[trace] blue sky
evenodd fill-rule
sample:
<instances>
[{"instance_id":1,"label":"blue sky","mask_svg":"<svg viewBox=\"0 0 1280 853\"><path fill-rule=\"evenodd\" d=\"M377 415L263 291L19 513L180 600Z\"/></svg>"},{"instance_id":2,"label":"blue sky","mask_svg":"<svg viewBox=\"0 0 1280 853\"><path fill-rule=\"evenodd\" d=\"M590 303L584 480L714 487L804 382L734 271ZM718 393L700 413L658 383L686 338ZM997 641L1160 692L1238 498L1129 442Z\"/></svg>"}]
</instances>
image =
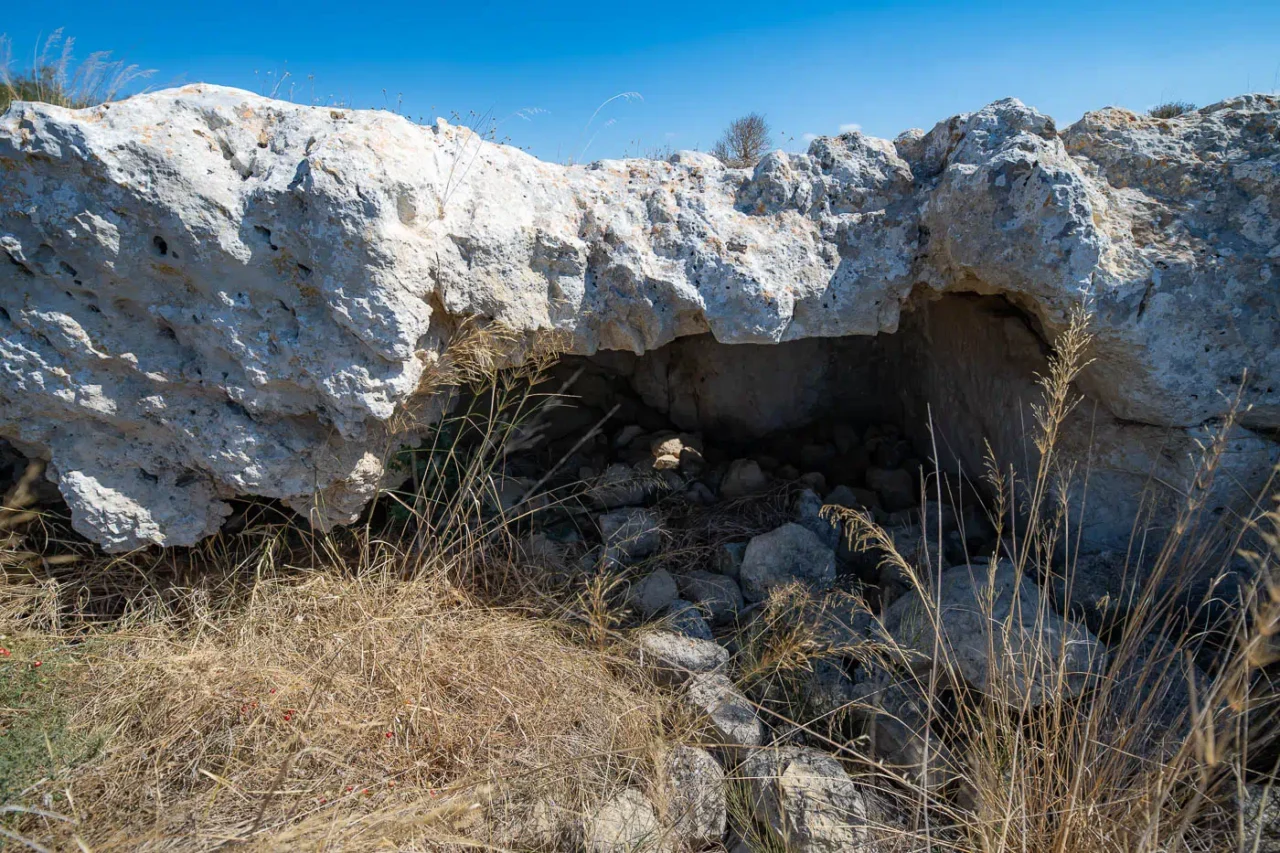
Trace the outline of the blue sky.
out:
<instances>
[{"instance_id":1,"label":"blue sky","mask_svg":"<svg viewBox=\"0 0 1280 853\"><path fill-rule=\"evenodd\" d=\"M728 120L753 109L767 114L782 148L804 149L806 134L830 134L855 124L872 135L889 136L1013 95L1066 123L1090 109L1113 104L1140 110L1170 98L1204 104L1247 91L1273 91L1280 86L1280 1L1241 0L1205 2L868 3L579 3L546 4L461 0L441 4L379 1L327 5L261 0L64 2L10 4L0 25L13 41L16 62L22 65L40 36L60 27L77 39L77 56L101 49L156 70L151 87L201 80L268 92L286 69L290 74L278 91L298 101L339 99L364 107L397 102L413 117L475 110L502 122L498 132L541 157L558 160L622 156L658 146L708 149ZM623 91L641 95L611 101L587 128L593 110ZM538 109L527 120L515 114Z\"/></svg>"}]
</instances>

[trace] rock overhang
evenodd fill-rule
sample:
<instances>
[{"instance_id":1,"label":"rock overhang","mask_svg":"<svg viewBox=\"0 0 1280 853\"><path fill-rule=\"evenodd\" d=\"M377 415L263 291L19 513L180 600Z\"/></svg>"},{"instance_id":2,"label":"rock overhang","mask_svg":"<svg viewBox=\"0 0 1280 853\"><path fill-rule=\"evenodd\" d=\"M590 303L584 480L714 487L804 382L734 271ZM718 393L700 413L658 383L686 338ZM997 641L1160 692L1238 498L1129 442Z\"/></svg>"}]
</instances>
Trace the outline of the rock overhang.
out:
<instances>
[{"instance_id":1,"label":"rock overhang","mask_svg":"<svg viewBox=\"0 0 1280 853\"><path fill-rule=\"evenodd\" d=\"M816 140L805 154L773 153L751 171L728 169L706 155L684 152L668 161L623 160L573 167L550 164L444 123L422 128L390 113L297 106L226 88L195 85L80 111L16 102L0 121L0 327L3 331L0 434L47 458L82 532L115 551L148 543L189 544L217 529L233 494L279 497L324 524L352 519L382 479L381 452L396 438L393 425L461 318L490 318L527 335L557 329L575 352L653 351L679 338L708 333L722 343L753 344L894 332L909 302L955 291L999 294L1019 306L1049 338L1082 301L1094 307L1095 359L1081 384L1110 416L1179 432L1197 430L1224 414L1223 396L1247 371L1248 427L1280 428L1280 141L1280 102L1268 96L1243 96L1170 121L1104 109L1059 133L1051 119L1011 99L889 142L854 134Z\"/></svg>"}]
</instances>

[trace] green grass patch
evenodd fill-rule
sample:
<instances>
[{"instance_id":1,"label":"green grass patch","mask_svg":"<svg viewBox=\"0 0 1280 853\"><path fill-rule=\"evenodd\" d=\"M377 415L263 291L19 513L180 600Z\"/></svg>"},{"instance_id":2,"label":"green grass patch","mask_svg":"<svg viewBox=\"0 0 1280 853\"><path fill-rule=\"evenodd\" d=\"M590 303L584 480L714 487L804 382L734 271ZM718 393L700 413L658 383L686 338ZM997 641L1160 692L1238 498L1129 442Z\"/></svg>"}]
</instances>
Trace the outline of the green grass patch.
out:
<instances>
[{"instance_id":1,"label":"green grass patch","mask_svg":"<svg viewBox=\"0 0 1280 853\"><path fill-rule=\"evenodd\" d=\"M102 740L69 729L68 724L74 705L71 697L80 669L78 658L84 653L84 646L73 646L44 639L2 638L0 644L7 654L0 652L0 805L39 805L47 808L49 804L34 802L42 797L47 787L42 783L58 779L68 769L88 761L98 750Z\"/></svg>"}]
</instances>

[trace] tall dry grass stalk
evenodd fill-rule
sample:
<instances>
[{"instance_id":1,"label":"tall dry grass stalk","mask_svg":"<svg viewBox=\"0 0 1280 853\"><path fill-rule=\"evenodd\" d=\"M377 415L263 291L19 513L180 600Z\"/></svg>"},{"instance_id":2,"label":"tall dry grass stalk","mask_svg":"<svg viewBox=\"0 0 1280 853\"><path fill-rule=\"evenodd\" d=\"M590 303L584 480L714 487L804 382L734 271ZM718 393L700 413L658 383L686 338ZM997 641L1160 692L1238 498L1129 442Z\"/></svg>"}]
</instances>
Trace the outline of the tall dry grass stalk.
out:
<instances>
[{"instance_id":1,"label":"tall dry grass stalk","mask_svg":"<svg viewBox=\"0 0 1280 853\"><path fill-rule=\"evenodd\" d=\"M23 798L41 806L0 817L0 827L34 847L95 849L203 849L235 842L266 849L561 849L586 811L625 785L647 785L663 738L659 724L666 702L605 630L591 646L575 641L581 628L564 622L538 597L525 567L515 565L514 531L537 509L570 497L551 494L513 504L503 490L505 462L513 447L538 443L540 417L555 395L542 390L554 350L543 342L530 347L500 328L461 327L429 380L431 392L452 395L457 407L434 424L413 424L424 438L412 448L388 450L404 478L359 527L320 535L264 508L264 520L238 535L221 535L190 549L151 550L69 566L31 558L15 539L6 550L1 635L33 656L76 650L55 672L59 692L74 697L64 727L103 744L92 760L53 767L45 778L31 779ZM4 516L13 530L32 523L24 498L34 471L15 487ZM597 619L611 628L603 601Z\"/></svg>"},{"instance_id":2,"label":"tall dry grass stalk","mask_svg":"<svg viewBox=\"0 0 1280 853\"><path fill-rule=\"evenodd\" d=\"M989 624L987 689L981 693L963 685L936 594L943 564L936 550L931 564L918 565L898 554L892 538L866 514L828 506L827 515L845 522L854 547L874 550L918 592L933 645L933 667L919 680L929 702L931 729L962 754L963 775L950 801L905 779L896 780L913 803L922 836L949 849L1046 853L1237 849L1231 793L1244 777L1247 757L1275 742L1274 694L1264 683L1261 668L1276 660L1278 539L1275 509L1225 532L1207 513L1208 498L1243 401L1237 397L1224 417L1215 440L1205 445L1195 478L1175 512L1167 536L1152 549L1146 529L1135 528L1135 561L1124 570L1135 584L1124 626L1113 640L1102 675L1092 680L1081 698L1041 703L1034 698L1039 689L1061 698L1077 694L1060 663L1061 640L1048 631L1057 618L1047 594L1038 596L1037 611L1001 619L989 598L980 604ZM988 456L988 487L1000 552L972 563L970 571L993 578L998 558L1011 559L1019 577L1071 589L1077 560L1076 537L1081 509L1070 496L1083 494L1076 481L1088 475L1059 454L1061 432L1079 401L1072 384L1088 363L1088 316L1082 310L1073 315L1041 380L1043 399L1034 406L1036 465L1027 479ZM1219 616L1213 628L1233 638L1225 654L1212 655L1202 615L1209 609L1223 555L1236 553L1249 530L1259 533L1264 550L1249 552L1255 579L1229 618ZM917 653L899 647L883 632L886 656L906 662ZM1212 580L1202 601L1188 598L1207 574ZM1027 635L1042 638L1036 648L1018 646ZM1197 662L1217 659L1208 673Z\"/></svg>"},{"instance_id":3,"label":"tall dry grass stalk","mask_svg":"<svg viewBox=\"0 0 1280 853\"><path fill-rule=\"evenodd\" d=\"M79 63L75 62L73 51L75 39L63 36L63 29L57 29L34 51L29 68L15 71L10 38L0 35L0 113L7 109L11 101L35 101L78 109L115 100L136 82L150 76L155 72L112 58L110 52L94 52Z\"/></svg>"}]
</instances>

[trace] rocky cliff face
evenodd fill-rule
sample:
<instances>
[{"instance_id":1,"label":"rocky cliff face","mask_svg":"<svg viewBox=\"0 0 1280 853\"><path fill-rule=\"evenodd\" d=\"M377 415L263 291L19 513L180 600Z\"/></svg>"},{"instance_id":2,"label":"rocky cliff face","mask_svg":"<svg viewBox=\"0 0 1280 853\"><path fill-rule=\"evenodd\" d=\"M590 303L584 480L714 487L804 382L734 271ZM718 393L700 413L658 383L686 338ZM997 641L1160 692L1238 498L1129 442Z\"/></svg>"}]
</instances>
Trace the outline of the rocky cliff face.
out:
<instances>
[{"instance_id":1,"label":"rocky cliff face","mask_svg":"<svg viewBox=\"0 0 1280 853\"><path fill-rule=\"evenodd\" d=\"M493 318L523 333L560 329L578 354L614 349L647 354L679 338L707 333L721 344L761 344L896 332L905 309L927 319L926 302L947 292L1000 295L1018 309L1029 344L985 341L974 351L944 329L949 356L921 366L926 394L991 396L955 402L970 412L956 421L977 447L985 430L1009 431L1023 398L982 390L979 362L1052 338L1078 303L1092 305L1097 352L1081 386L1096 403L1106 462L1123 493L1163 464L1167 477L1188 473L1183 454L1225 410L1225 393L1243 384L1250 404L1224 464L1241 495L1274 463L1280 418L1280 99L1245 95L1169 121L1104 109L1059 132L1051 119L1011 99L889 141L854 134L816 140L806 154L771 153L754 171L728 169L706 155L684 152L667 162L627 160L564 168L443 123L424 129L392 114L297 106L226 88L195 85L81 111L18 102L0 120L0 434L31 455L43 455L82 532L110 549L193 542L217 529L234 494L278 497L323 525L352 519L384 476L381 459L449 335L463 317ZM1035 360L1004 367L1026 378Z\"/></svg>"}]
</instances>

